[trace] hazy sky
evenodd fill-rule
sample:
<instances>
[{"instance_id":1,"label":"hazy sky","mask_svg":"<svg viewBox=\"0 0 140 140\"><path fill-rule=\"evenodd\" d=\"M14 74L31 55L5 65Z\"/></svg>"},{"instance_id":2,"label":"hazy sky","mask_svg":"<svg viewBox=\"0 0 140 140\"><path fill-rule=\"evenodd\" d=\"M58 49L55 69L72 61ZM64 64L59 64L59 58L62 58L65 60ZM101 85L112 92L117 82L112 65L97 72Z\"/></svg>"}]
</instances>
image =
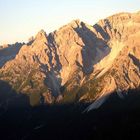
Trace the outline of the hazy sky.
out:
<instances>
[{"instance_id":1,"label":"hazy sky","mask_svg":"<svg viewBox=\"0 0 140 140\"><path fill-rule=\"evenodd\" d=\"M100 19L115 13L118 12L128 11L129 12L135 12L139 10L140 10L140 0L0 0L0 44L9 43L13 43L17 41L27 41L29 37L36 34L39 30L43 29L48 33L52 31L69 22L74 19L79 19L90 24L94 24L95 23Z\"/></svg>"}]
</instances>

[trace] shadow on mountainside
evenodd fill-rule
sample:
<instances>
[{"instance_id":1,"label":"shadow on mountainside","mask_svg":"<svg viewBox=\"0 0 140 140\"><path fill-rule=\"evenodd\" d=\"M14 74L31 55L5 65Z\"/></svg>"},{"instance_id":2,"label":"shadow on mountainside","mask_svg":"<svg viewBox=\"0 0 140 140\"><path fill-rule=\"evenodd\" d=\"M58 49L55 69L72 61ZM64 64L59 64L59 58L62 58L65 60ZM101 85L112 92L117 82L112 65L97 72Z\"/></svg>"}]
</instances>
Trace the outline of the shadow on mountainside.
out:
<instances>
[{"instance_id":1,"label":"shadow on mountainside","mask_svg":"<svg viewBox=\"0 0 140 140\"><path fill-rule=\"evenodd\" d=\"M101 33L100 34L104 40L109 40L110 38L109 34L106 32L104 30L99 24L96 24L93 26L97 32L97 33ZM110 26L110 28L111 28L111 27Z\"/></svg>"},{"instance_id":2,"label":"shadow on mountainside","mask_svg":"<svg viewBox=\"0 0 140 140\"><path fill-rule=\"evenodd\" d=\"M124 99L120 99L116 93L112 93L110 97L99 109L88 112L82 113L87 108L88 104L81 103L77 103L61 105L56 104L52 105L40 106L32 108L27 106L21 107L17 107L8 109L4 114L0 116L0 136L1 140L26 140L37 139L46 140L44 139L53 140L60 140L71 139L75 140L79 139L81 140L104 139L113 139L115 140L129 138L134 138L139 135L140 125L140 119L139 121L140 115L140 92L139 88L138 90L129 90L127 94ZM2 83L6 85L7 89L11 89L6 83ZM19 99L17 98L15 102Z\"/></svg>"},{"instance_id":3,"label":"shadow on mountainside","mask_svg":"<svg viewBox=\"0 0 140 140\"><path fill-rule=\"evenodd\" d=\"M49 48L52 48L55 55L56 60L57 64L56 62L56 67L53 68L58 71L59 72L62 68L62 67L59 57L56 47L57 47L54 41L55 41L54 37L52 33L51 32L48 36L48 42ZM50 61L52 67L53 67L52 60L51 58ZM50 50L51 52L53 51L51 50ZM51 57L52 59L52 56Z\"/></svg>"},{"instance_id":4,"label":"shadow on mountainside","mask_svg":"<svg viewBox=\"0 0 140 140\"><path fill-rule=\"evenodd\" d=\"M1 49L0 50L0 68L7 62L10 60L14 59L15 57L18 53L22 46L23 45L25 44L23 43L16 43L12 45L8 45L8 47Z\"/></svg>"},{"instance_id":5,"label":"shadow on mountainside","mask_svg":"<svg viewBox=\"0 0 140 140\"><path fill-rule=\"evenodd\" d=\"M21 93L18 93L5 81L0 80L0 139L12 139L11 134L14 133L15 130L18 129L19 125L19 123L23 123L24 125L24 119L29 117L29 111L31 107L30 106L29 98L25 95ZM16 129L12 129L15 128L17 128Z\"/></svg>"},{"instance_id":6,"label":"shadow on mountainside","mask_svg":"<svg viewBox=\"0 0 140 140\"><path fill-rule=\"evenodd\" d=\"M129 56L132 60L135 65L138 66L138 67L140 71L140 63L139 59L137 59L134 55L130 54L129 55Z\"/></svg>"},{"instance_id":7,"label":"shadow on mountainside","mask_svg":"<svg viewBox=\"0 0 140 140\"><path fill-rule=\"evenodd\" d=\"M45 70L44 72L46 76L45 81L44 79L44 84L47 85L47 86L51 91L53 95L54 96L58 96L60 92L61 82L62 84L62 80L59 76L58 78L58 73L59 75L61 68L62 70L62 67L59 57L56 47L54 40L55 40L53 35L51 32L48 36L48 44L45 44L49 46L48 48L50 53L47 53L47 50L46 52L48 56L49 60L49 63L51 68L52 69L48 70L48 67L44 65L41 65L42 70L44 66L44 70ZM54 56L56 61L56 65L54 65L53 60L53 54L54 52Z\"/></svg>"},{"instance_id":8,"label":"shadow on mountainside","mask_svg":"<svg viewBox=\"0 0 140 140\"><path fill-rule=\"evenodd\" d=\"M96 34L88 28L86 26L83 22L81 24L82 28L76 28L74 29L77 33L80 38L81 36L82 41L84 42L85 46L83 46L82 51L83 71L88 74L89 72L90 74L93 70L93 65L99 62L100 61L106 56L110 53L110 49L106 41L100 38L98 38ZM106 36L106 35L103 31L104 36ZM99 32L101 32L100 29ZM99 54L100 53L102 54Z\"/></svg>"},{"instance_id":9,"label":"shadow on mountainside","mask_svg":"<svg viewBox=\"0 0 140 140\"><path fill-rule=\"evenodd\" d=\"M29 103L29 98L25 95L21 93L18 93L13 89L12 88L7 82L0 80L0 116L2 112L3 114L3 110L5 112L8 110L13 108L13 109L25 107L30 106Z\"/></svg>"}]
</instances>

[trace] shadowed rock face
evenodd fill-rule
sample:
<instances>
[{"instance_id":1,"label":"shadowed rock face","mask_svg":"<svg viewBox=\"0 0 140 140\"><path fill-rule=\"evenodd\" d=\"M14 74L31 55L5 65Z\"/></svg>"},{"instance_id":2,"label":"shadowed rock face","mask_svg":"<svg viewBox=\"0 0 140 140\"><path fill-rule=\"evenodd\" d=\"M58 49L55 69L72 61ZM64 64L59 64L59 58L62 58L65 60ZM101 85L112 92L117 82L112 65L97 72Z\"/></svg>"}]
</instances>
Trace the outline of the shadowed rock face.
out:
<instances>
[{"instance_id":1,"label":"shadowed rock face","mask_svg":"<svg viewBox=\"0 0 140 140\"><path fill-rule=\"evenodd\" d=\"M15 57L18 53L20 49L22 46L23 45L25 44L23 43L16 43L12 45L7 45L1 46L0 51L0 68L8 61L9 61L15 58Z\"/></svg>"},{"instance_id":2,"label":"shadowed rock face","mask_svg":"<svg viewBox=\"0 0 140 140\"><path fill-rule=\"evenodd\" d=\"M17 94L17 93L13 88L12 90L12 86L7 83L8 82L2 81L0 79L0 116L4 114L6 112L8 112L6 111L13 108L17 109L16 108L28 107L30 106L29 102L29 98L25 95L21 93L22 94Z\"/></svg>"},{"instance_id":3,"label":"shadowed rock face","mask_svg":"<svg viewBox=\"0 0 140 140\"><path fill-rule=\"evenodd\" d=\"M49 92L49 98L45 100L53 103L49 99L55 100L51 95L58 99L59 95L63 95L65 100L67 98L72 98L76 99L81 100L91 101L96 98L100 95L109 93L119 88L123 90L139 87L140 81L140 62L140 43L139 39L140 35L140 13L134 13L132 14L128 13L120 13L99 21L98 23L93 26L91 26L78 20L75 20L68 24L62 27L58 30L47 35L42 29L36 36L37 37L31 39L28 44L18 47L8 47L0 50L0 79L7 81L13 86L13 88L24 93L33 93L35 92L44 95L45 92L47 96ZM62 89L62 85L64 88L63 92L59 89ZM113 84L109 84L113 81Z\"/></svg>"}]
</instances>

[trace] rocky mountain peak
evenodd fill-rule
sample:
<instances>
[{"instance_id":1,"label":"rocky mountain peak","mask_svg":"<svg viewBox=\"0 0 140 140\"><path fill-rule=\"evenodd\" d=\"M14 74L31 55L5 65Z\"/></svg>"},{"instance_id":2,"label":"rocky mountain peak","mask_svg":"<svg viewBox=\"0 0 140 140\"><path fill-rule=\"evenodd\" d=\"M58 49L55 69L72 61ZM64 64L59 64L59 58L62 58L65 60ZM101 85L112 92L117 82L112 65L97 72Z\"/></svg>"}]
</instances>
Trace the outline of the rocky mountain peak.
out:
<instances>
[{"instance_id":1,"label":"rocky mountain peak","mask_svg":"<svg viewBox=\"0 0 140 140\"><path fill-rule=\"evenodd\" d=\"M80 26L81 24L81 23L80 19L76 19L72 21L67 25L73 26L71 27L76 28Z\"/></svg>"},{"instance_id":2,"label":"rocky mountain peak","mask_svg":"<svg viewBox=\"0 0 140 140\"><path fill-rule=\"evenodd\" d=\"M39 31L35 37L35 41L39 41L42 42L40 41L45 42L47 41L47 34L46 33L43 29Z\"/></svg>"},{"instance_id":3,"label":"rocky mountain peak","mask_svg":"<svg viewBox=\"0 0 140 140\"><path fill-rule=\"evenodd\" d=\"M139 58L140 60L139 48L140 40L139 42L140 32L140 15L135 13L120 13L101 20L99 22L92 26L78 20L74 20L68 24L62 27L58 30L49 34L48 37L44 30L42 30L26 45L22 46L14 53L14 57L8 57L8 49L3 52L6 53L7 51L6 60L4 57L0 57L0 61L2 68L0 69L1 79L9 82L13 87L15 89L24 93L39 93L47 98L54 100L61 95L61 100L71 100L78 98L77 100L85 100L89 101L93 100L98 96L102 94L111 93L117 89L126 90L139 87L140 67ZM0 54L4 54L3 53L0 49Z\"/></svg>"}]
</instances>

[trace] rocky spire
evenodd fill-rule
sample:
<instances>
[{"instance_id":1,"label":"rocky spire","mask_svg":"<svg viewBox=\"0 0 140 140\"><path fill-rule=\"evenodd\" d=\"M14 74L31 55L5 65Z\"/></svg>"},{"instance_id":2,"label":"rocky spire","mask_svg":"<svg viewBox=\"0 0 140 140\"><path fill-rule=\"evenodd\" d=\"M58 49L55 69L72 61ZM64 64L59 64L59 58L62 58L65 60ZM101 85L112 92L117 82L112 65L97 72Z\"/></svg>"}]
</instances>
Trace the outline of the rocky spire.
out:
<instances>
[{"instance_id":1,"label":"rocky spire","mask_svg":"<svg viewBox=\"0 0 140 140\"><path fill-rule=\"evenodd\" d=\"M42 29L43 30L40 30L37 34L35 38L36 41L41 41L46 42L47 40L47 36L46 32Z\"/></svg>"}]
</instances>

